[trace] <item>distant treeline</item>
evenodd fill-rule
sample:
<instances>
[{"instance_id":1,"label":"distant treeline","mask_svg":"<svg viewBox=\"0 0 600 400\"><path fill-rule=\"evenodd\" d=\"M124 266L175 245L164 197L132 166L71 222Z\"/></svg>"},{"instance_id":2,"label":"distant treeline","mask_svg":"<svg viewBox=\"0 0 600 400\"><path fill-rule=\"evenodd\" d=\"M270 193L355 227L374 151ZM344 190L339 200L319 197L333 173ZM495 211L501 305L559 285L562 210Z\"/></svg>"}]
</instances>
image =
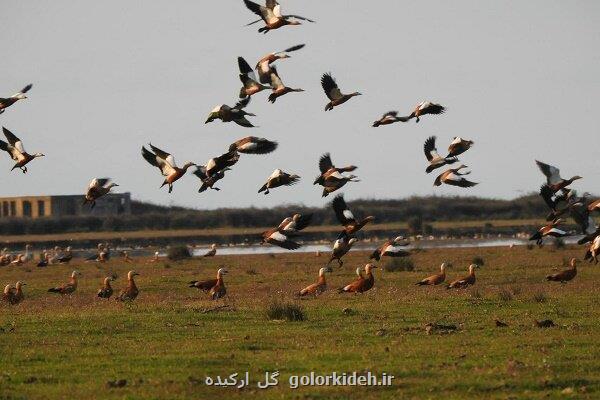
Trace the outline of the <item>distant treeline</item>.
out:
<instances>
[{"instance_id":1,"label":"distant treeline","mask_svg":"<svg viewBox=\"0 0 600 400\"><path fill-rule=\"evenodd\" d=\"M314 213L313 225L327 225L338 224L330 205L318 208L295 205L288 205L272 208L225 208L213 210L196 210L179 207L162 206L136 201L132 201L132 215L106 216L89 216L54 218L24 219L4 219L0 221L0 235L39 234L102 231L124 231L215 228L226 227L262 227L277 225L284 217L297 213ZM539 218L545 216L547 212L545 205L540 197L534 194L510 200L503 200L472 197L413 197L396 200L357 200L348 203L357 217L374 215L377 223L400 222L407 222L418 230L420 225L438 221L450 221Z\"/></svg>"}]
</instances>

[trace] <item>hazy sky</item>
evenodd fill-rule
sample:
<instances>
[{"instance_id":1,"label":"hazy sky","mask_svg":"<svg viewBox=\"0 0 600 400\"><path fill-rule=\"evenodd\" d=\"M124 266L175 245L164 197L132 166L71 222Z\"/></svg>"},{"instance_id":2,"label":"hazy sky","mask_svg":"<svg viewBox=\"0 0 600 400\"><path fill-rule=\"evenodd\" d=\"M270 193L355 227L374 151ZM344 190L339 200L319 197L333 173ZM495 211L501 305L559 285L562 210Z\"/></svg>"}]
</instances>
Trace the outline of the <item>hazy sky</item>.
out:
<instances>
[{"instance_id":1,"label":"hazy sky","mask_svg":"<svg viewBox=\"0 0 600 400\"><path fill-rule=\"evenodd\" d=\"M600 193L600 119L597 112L600 101L600 1L415 1L281 0L283 11L316 19L317 23L283 28L263 36L256 31L262 25L242 26L256 18L240 0L202 1L54 1L1 0L2 49L0 96L9 96L29 82L35 83L28 99L13 106L0 116L0 123L22 138L29 152L43 151L47 156L32 163L28 174L9 171L13 163L4 153L0 156L1 195L82 193L92 177L110 176L137 199L205 208L229 206L268 206L289 202L323 205L320 187L313 186L319 155L329 150L336 165L356 164L361 182L345 186L346 198L397 198L417 194L468 194L509 198L538 188L543 178L532 161L536 158L558 165L565 176L583 175L574 188ZM218 186L223 190L198 194L199 181L191 173L176 183L172 194L158 188L164 178L140 156L140 146L150 142L174 154L180 165L189 160L200 163L225 151L230 143L249 134L279 141L279 150L267 156L242 155L241 160ZM308 46L277 66L285 84L307 90L282 97L273 105L267 102L265 92L254 96L248 110L258 115L253 120L260 128L248 129L218 121L204 125L208 112L218 103L235 104L240 88L236 58L243 55L252 66L264 54L304 42ZM429 135L437 135L441 153L455 135L475 140L475 146L461 158L473 171L470 179L482 183L473 189L433 188L434 174L426 175L422 144ZM373 129L370 124L384 112L396 109L408 114L421 99L447 105L447 114ZM321 73L331 71L344 92L360 91L364 94L329 112L322 111L327 100L320 86ZM275 189L267 196L256 192L275 168L302 175L302 181L294 187Z\"/></svg>"}]
</instances>

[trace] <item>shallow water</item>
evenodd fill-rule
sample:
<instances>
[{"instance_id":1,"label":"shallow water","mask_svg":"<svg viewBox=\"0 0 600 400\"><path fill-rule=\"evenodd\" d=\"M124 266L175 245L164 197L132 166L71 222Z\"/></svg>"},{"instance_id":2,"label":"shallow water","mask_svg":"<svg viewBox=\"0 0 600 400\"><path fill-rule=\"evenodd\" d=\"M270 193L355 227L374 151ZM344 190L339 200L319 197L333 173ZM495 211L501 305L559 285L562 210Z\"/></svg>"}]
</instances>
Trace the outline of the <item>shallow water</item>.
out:
<instances>
[{"instance_id":1,"label":"shallow water","mask_svg":"<svg viewBox=\"0 0 600 400\"><path fill-rule=\"evenodd\" d=\"M467 239L445 240L424 240L413 242L405 248L410 249L420 248L424 249L441 248L495 247L510 246L519 246L526 245L530 243L535 243L524 239L514 238L496 238L494 239ZM220 247L216 250L218 255L234 255L286 253L291 251L275 246L269 245L247 245L241 246ZM332 248L332 244L306 244L294 252L330 252ZM357 243L350 251L362 251L374 249L382 243L374 242L372 243ZM201 256L207 252L209 248L197 248L193 250L193 256ZM576 243L580 236L575 237L565 238L565 243L568 244Z\"/></svg>"}]
</instances>

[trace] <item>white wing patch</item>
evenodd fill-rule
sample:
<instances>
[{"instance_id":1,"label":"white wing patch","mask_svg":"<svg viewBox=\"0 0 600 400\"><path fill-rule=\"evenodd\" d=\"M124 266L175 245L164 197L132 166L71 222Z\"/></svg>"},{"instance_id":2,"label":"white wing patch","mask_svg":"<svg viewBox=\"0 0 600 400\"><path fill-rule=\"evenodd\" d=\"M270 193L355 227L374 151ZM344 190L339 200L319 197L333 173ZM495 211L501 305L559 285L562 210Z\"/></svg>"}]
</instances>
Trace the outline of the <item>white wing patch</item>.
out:
<instances>
[{"instance_id":1,"label":"white wing patch","mask_svg":"<svg viewBox=\"0 0 600 400\"><path fill-rule=\"evenodd\" d=\"M287 240L287 236L284 235L278 231L276 231L272 234L271 234L269 238L279 242L284 242Z\"/></svg>"},{"instance_id":2,"label":"white wing patch","mask_svg":"<svg viewBox=\"0 0 600 400\"><path fill-rule=\"evenodd\" d=\"M271 179L279 177L282 173L281 169L275 169L273 173L270 175L269 179Z\"/></svg>"},{"instance_id":3,"label":"white wing patch","mask_svg":"<svg viewBox=\"0 0 600 400\"><path fill-rule=\"evenodd\" d=\"M343 209L343 214L346 219L350 220L354 220L355 218L352 213L349 209L345 209L344 211Z\"/></svg>"}]
</instances>

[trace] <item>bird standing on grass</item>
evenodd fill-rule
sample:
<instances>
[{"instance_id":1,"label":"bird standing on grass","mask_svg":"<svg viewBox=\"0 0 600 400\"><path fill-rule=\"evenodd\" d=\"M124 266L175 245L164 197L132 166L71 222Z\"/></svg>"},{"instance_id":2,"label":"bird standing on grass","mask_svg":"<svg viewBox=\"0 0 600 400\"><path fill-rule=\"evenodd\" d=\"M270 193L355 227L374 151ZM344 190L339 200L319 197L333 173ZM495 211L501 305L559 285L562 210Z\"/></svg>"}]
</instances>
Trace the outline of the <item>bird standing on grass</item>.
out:
<instances>
[{"instance_id":1,"label":"bird standing on grass","mask_svg":"<svg viewBox=\"0 0 600 400\"><path fill-rule=\"evenodd\" d=\"M470 264L468 271L469 271L468 275L462 278L452 281L447 287L448 290L454 288L459 289L463 289L475 284L476 280L474 269L478 266L475 264Z\"/></svg>"},{"instance_id":2,"label":"bird standing on grass","mask_svg":"<svg viewBox=\"0 0 600 400\"><path fill-rule=\"evenodd\" d=\"M224 285L223 275L228 273L228 270L222 267L217 270L217 278L201 281L189 281L189 288L196 288L203 291L208 292L212 299L216 300L225 296L226 292L225 283Z\"/></svg>"},{"instance_id":3,"label":"bird standing on grass","mask_svg":"<svg viewBox=\"0 0 600 400\"><path fill-rule=\"evenodd\" d=\"M329 267L324 267L319 269L319 273L317 282L306 287L298 292L298 296L305 296L312 295L316 297L321 294L327 289L327 285L325 275L326 272L333 272Z\"/></svg>"},{"instance_id":4,"label":"bird standing on grass","mask_svg":"<svg viewBox=\"0 0 600 400\"><path fill-rule=\"evenodd\" d=\"M140 274L132 270L128 272L127 277L128 282L127 286L123 289L115 299L123 302L126 301L131 301L135 300L139 293L139 290L134 280L134 276L138 276Z\"/></svg>"},{"instance_id":5,"label":"bird standing on grass","mask_svg":"<svg viewBox=\"0 0 600 400\"><path fill-rule=\"evenodd\" d=\"M113 289L110 283L110 282L115 280L111 277L105 277L103 281L103 283L102 287L98 290L97 295L97 297L107 299L111 297L113 293Z\"/></svg>"},{"instance_id":6,"label":"bird standing on grass","mask_svg":"<svg viewBox=\"0 0 600 400\"><path fill-rule=\"evenodd\" d=\"M565 283L575 278L577 274L577 270L576 266L577 262L577 259L573 258L570 261L570 268L562 271L558 273L546 276L546 280L551 281L557 281L555 282Z\"/></svg>"},{"instance_id":7,"label":"bird standing on grass","mask_svg":"<svg viewBox=\"0 0 600 400\"><path fill-rule=\"evenodd\" d=\"M64 295L71 295L76 291L78 283L77 280L77 276L80 276L81 274L78 270L73 270L68 283L52 288L48 289L48 292L57 293Z\"/></svg>"},{"instance_id":8,"label":"bird standing on grass","mask_svg":"<svg viewBox=\"0 0 600 400\"><path fill-rule=\"evenodd\" d=\"M374 278L372 270L378 267L372 264L367 264L365 267L365 273L364 277L360 276L356 280L342 288L338 289L338 292L357 293L362 293L367 291L371 289L374 285ZM357 273L361 271L357 271Z\"/></svg>"},{"instance_id":9,"label":"bird standing on grass","mask_svg":"<svg viewBox=\"0 0 600 400\"><path fill-rule=\"evenodd\" d=\"M427 285L438 285L444 282L446 277L445 268L446 270L446 263L442 263L440 267L440 273L429 276L416 283L416 285L422 286Z\"/></svg>"}]
</instances>

